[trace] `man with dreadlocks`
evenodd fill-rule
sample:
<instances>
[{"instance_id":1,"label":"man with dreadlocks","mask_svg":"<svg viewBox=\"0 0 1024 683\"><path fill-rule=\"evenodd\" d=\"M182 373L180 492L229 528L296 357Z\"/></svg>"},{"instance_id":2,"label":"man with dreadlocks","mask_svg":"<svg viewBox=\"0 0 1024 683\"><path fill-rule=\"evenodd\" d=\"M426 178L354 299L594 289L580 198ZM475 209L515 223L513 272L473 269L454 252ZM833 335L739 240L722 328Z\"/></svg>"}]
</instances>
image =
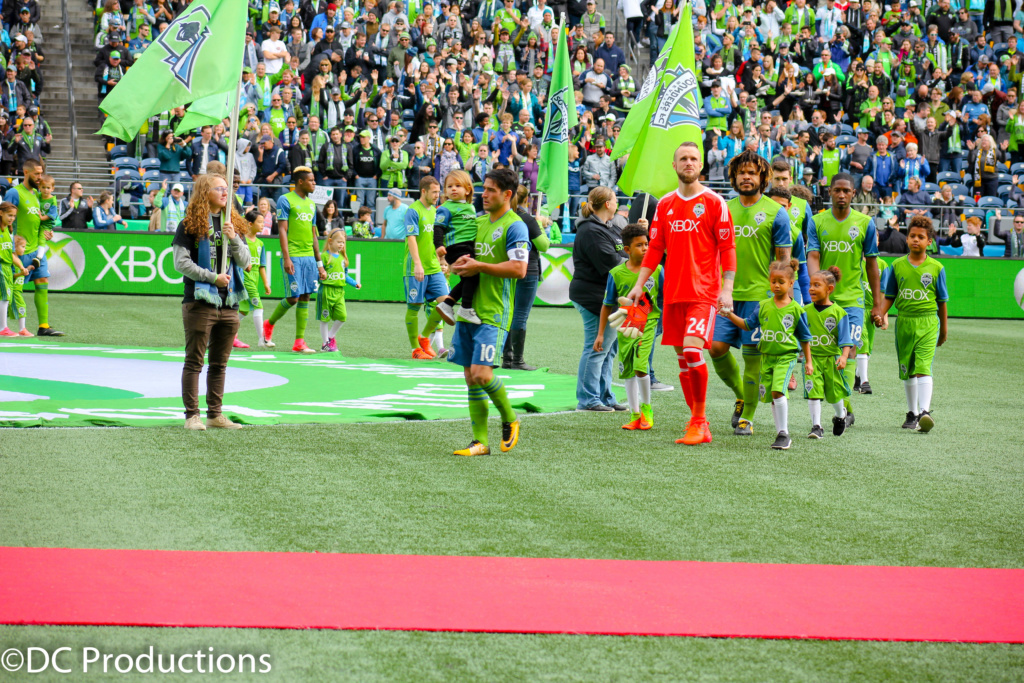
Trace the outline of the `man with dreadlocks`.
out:
<instances>
[{"instance_id":1,"label":"man with dreadlocks","mask_svg":"<svg viewBox=\"0 0 1024 683\"><path fill-rule=\"evenodd\" d=\"M772 173L767 161L752 150L748 149L733 158L729 165L728 174L731 185L740 194L727 203L734 227L737 269L733 292L733 313L744 319L757 307L760 301L770 296L768 272L772 260L789 263L792 243L789 215L783 207L763 195L772 179ZM725 316L717 315L710 354L716 373L734 392L736 400L732 421L735 435L752 435L752 420L758 403L760 364L760 354L757 346L760 336L758 328L746 331L736 326ZM741 379L738 362L729 347L741 348L745 368Z\"/></svg>"},{"instance_id":2,"label":"man with dreadlocks","mask_svg":"<svg viewBox=\"0 0 1024 683\"><path fill-rule=\"evenodd\" d=\"M185 429L205 431L208 427L234 429L241 428L221 413L227 365L239 324L238 303L247 298L244 282L244 270L250 265L250 252L243 235L247 227L243 217L228 211L229 188L223 176L205 174L198 177L183 220L178 225L172 244L175 269L183 275L184 291L182 310L186 349L182 378L182 398L185 409ZM207 420L205 426L199 417L198 380L208 350L207 398ZM228 244L227 263L223 263L225 240Z\"/></svg>"}]
</instances>

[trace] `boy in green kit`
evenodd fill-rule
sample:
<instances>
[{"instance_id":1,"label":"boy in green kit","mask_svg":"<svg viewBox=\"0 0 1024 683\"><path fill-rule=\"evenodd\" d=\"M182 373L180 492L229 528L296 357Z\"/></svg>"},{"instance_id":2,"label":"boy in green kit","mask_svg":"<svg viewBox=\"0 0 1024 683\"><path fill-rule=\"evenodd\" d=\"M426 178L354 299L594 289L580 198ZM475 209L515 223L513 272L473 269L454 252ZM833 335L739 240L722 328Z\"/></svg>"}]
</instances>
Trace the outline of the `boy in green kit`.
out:
<instances>
[{"instance_id":1,"label":"boy in green kit","mask_svg":"<svg viewBox=\"0 0 1024 683\"><path fill-rule=\"evenodd\" d=\"M831 301L830 297L841 277L841 271L836 265L826 270L814 273L810 280L810 302L804 308L811 334L811 349L814 373L805 383L805 394L809 400L812 428L808 438L820 439L825 435L821 425L822 398L832 405L835 411L833 419L833 435L841 436L846 428L846 409L843 401L850 395L850 389L844 373L853 344L849 319L845 309Z\"/></svg>"},{"instance_id":2,"label":"boy in green kit","mask_svg":"<svg viewBox=\"0 0 1024 683\"><path fill-rule=\"evenodd\" d=\"M653 425L653 413L651 403L651 382L649 372L649 362L656 335L657 323L660 318L661 308L658 302L664 280L663 267L659 265L644 285L651 307L642 336L634 338L618 333L620 370L619 378L624 380L631 414L629 422L621 427L627 430L649 430ZM629 224L622 231L623 253L628 257L627 261L613 268L609 272L594 350L599 353L602 349L605 329L611 315L636 284L644 256L648 247L648 232L646 227L639 224Z\"/></svg>"},{"instance_id":3,"label":"boy in green kit","mask_svg":"<svg viewBox=\"0 0 1024 683\"><path fill-rule=\"evenodd\" d=\"M898 308L895 335L900 377L904 382L908 406L908 412L902 428L928 432L935 426L930 410L933 387L932 364L936 348L944 343L947 337L947 309L948 293L944 268L941 262L927 255L927 250L934 238L934 230L930 218L915 215L909 223L907 241L910 253L892 262L892 274L886 284L884 309L886 313L895 304Z\"/></svg>"}]
</instances>

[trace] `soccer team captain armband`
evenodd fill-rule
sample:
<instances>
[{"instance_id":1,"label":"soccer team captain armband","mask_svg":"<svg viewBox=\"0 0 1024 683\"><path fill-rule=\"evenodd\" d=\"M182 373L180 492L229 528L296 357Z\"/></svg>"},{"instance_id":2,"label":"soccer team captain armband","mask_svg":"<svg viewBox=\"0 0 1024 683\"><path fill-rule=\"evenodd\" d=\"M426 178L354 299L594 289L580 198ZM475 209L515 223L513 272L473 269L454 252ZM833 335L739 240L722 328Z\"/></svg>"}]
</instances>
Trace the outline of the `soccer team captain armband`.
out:
<instances>
[{"instance_id":1,"label":"soccer team captain armband","mask_svg":"<svg viewBox=\"0 0 1024 683\"><path fill-rule=\"evenodd\" d=\"M506 252L508 260L521 262L528 261L528 254L529 252L528 243L524 242L513 244Z\"/></svg>"}]
</instances>

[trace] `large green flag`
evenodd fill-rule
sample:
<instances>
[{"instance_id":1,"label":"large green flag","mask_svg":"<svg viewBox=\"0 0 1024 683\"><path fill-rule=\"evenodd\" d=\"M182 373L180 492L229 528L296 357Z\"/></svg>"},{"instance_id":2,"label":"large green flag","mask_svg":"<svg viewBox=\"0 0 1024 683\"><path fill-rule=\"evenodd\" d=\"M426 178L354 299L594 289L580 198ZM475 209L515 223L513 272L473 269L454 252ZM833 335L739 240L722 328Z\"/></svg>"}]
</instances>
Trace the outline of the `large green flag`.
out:
<instances>
[{"instance_id":1,"label":"large green flag","mask_svg":"<svg viewBox=\"0 0 1024 683\"><path fill-rule=\"evenodd\" d=\"M99 132L127 141L133 139L149 116L219 93L234 91L241 76L243 51L247 16L247 3L242 0L196 0L184 10L148 48L101 103L99 107L108 117Z\"/></svg>"},{"instance_id":2,"label":"large green flag","mask_svg":"<svg viewBox=\"0 0 1024 683\"><path fill-rule=\"evenodd\" d=\"M205 97L192 103L176 129L175 134L179 136L206 125L215 126L231 115L233 108L235 96L235 90L225 93L219 93Z\"/></svg>"},{"instance_id":3,"label":"large green flag","mask_svg":"<svg viewBox=\"0 0 1024 683\"><path fill-rule=\"evenodd\" d=\"M695 69L693 33L690 29L692 8L687 1L682 8L679 26L652 95L642 108L635 104L628 117L641 116L643 124L618 183L620 188L629 196L640 189L660 198L677 187L678 181L671 167L676 149L685 141L694 142L703 156L703 134L700 117L702 101Z\"/></svg>"},{"instance_id":4,"label":"large green flag","mask_svg":"<svg viewBox=\"0 0 1024 683\"><path fill-rule=\"evenodd\" d=\"M660 80L673 47L675 37L682 22L677 22L673 27L668 40L655 62L654 66L648 72L626 119L622 125L619 136L615 141L611 156L613 161L630 152L649 119L649 108L656 94Z\"/></svg>"},{"instance_id":5,"label":"large green flag","mask_svg":"<svg viewBox=\"0 0 1024 683\"><path fill-rule=\"evenodd\" d=\"M568 202L568 153L569 131L578 124L574 92L566 37L563 22L557 47L545 115L545 122L539 159L538 190L547 194L547 204L553 207Z\"/></svg>"}]
</instances>

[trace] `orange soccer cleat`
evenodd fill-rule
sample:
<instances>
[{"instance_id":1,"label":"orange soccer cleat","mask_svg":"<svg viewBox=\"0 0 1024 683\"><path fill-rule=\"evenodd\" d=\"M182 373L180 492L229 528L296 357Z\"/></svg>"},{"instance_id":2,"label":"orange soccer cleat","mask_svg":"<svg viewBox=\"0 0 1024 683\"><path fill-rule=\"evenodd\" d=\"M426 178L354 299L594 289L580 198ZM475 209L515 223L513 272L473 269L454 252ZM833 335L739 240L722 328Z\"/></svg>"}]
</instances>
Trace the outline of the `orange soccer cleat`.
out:
<instances>
[{"instance_id":1,"label":"orange soccer cleat","mask_svg":"<svg viewBox=\"0 0 1024 683\"><path fill-rule=\"evenodd\" d=\"M674 442L678 444L689 445L697 445L703 443L711 443L712 437L708 421L704 418L693 418L689 424L683 437Z\"/></svg>"}]
</instances>

